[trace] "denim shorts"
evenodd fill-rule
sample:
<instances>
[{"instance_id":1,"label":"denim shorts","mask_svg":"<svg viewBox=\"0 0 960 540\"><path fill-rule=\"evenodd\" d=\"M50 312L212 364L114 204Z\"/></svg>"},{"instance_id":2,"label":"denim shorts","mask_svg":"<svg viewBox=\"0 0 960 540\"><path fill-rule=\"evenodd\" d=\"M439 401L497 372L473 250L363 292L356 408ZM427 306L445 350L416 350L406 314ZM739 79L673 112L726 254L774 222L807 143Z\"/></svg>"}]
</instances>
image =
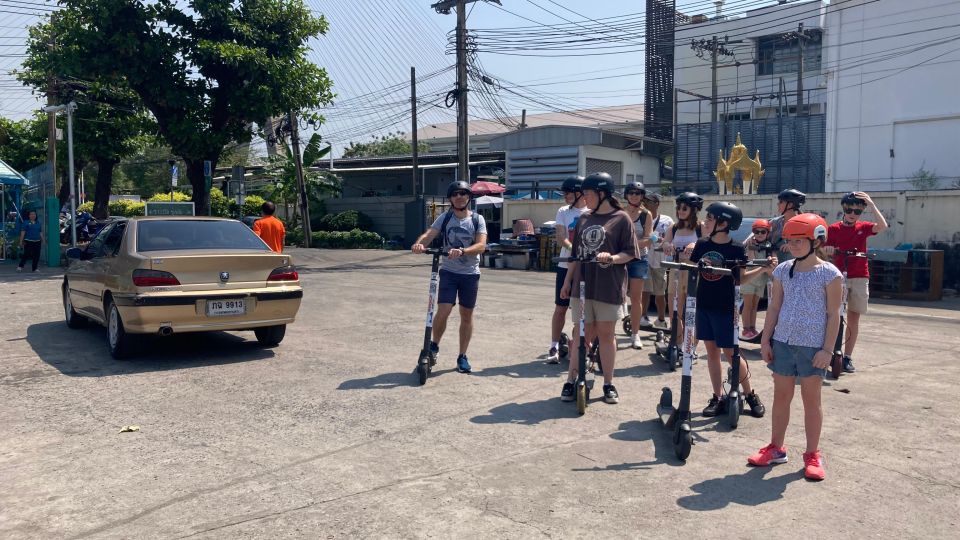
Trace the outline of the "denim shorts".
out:
<instances>
[{"instance_id":1,"label":"denim shorts","mask_svg":"<svg viewBox=\"0 0 960 540\"><path fill-rule=\"evenodd\" d=\"M649 267L648 261L646 257L633 260L627 264L628 275L630 279L645 279L648 277Z\"/></svg>"},{"instance_id":2,"label":"denim shorts","mask_svg":"<svg viewBox=\"0 0 960 540\"><path fill-rule=\"evenodd\" d=\"M456 304L458 299L461 306L468 309L475 308L478 293L480 274L460 274L443 270L441 269L439 273L439 281L438 304Z\"/></svg>"},{"instance_id":3,"label":"denim shorts","mask_svg":"<svg viewBox=\"0 0 960 540\"><path fill-rule=\"evenodd\" d=\"M820 349L812 347L785 344L774 339L772 345L774 360L767 367L777 375L792 377L802 377L818 376L822 378L826 376L826 369L818 369L813 366L813 358Z\"/></svg>"},{"instance_id":4,"label":"denim shorts","mask_svg":"<svg viewBox=\"0 0 960 540\"><path fill-rule=\"evenodd\" d=\"M555 305L563 307L569 307L570 303L570 299L563 299L559 296L564 283L568 270L567 268L558 267L556 270L555 287Z\"/></svg>"},{"instance_id":5,"label":"denim shorts","mask_svg":"<svg viewBox=\"0 0 960 540\"><path fill-rule=\"evenodd\" d=\"M714 341L719 348L732 348L734 344L734 328L733 313L725 311L698 309L696 313L696 339L703 341Z\"/></svg>"}]
</instances>

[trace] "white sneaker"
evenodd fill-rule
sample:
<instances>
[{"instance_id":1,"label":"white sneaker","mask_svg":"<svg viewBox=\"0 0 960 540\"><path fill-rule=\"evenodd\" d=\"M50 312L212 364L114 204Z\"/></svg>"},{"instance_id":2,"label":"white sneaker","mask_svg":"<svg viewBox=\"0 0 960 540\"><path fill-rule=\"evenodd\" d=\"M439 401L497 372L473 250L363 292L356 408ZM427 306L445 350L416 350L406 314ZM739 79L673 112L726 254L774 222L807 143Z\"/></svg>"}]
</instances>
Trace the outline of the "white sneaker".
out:
<instances>
[{"instance_id":1,"label":"white sneaker","mask_svg":"<svg viewBox=\"0 0 960 540\"><path fill-rule=\"evenodd\" d=\"M640 327L650 327L653 325L652 324L649 318L645 315L640 319L639 326Z\"/></svg>"},{"instance_id":2,"label":"white sneaker","mask_svg":"<svg viewBox=\"0 0 960 540\"><path fill-rule=\"evenodd\" d=\"M668 328L668 324L665 320L661 320L659 319L655 321L654 321L652 325L654 328L662 330L667 330Z\"/></svg>"},{"instance_id":3,"label":"white sneaker","mask_svg":"<svg viewBox=\"0 0 960 540\"><path fill-rule=\"evenodd\" d=\"M547 361L548 364L559 364L559 352L557 348L551 347L548 352Z\"/></svg>"},{"instance_id":4,"label":"white sneaker","mask_svg":"<svg viewBox=\"0 0 960 540\"><path fill-rule=\"evenodd\" d=\"M643 344L641 339L639 335L637 334L633 334L631 340L631 346L635 349L641 349L643 348Z\"/></svg>"}]
</instances>

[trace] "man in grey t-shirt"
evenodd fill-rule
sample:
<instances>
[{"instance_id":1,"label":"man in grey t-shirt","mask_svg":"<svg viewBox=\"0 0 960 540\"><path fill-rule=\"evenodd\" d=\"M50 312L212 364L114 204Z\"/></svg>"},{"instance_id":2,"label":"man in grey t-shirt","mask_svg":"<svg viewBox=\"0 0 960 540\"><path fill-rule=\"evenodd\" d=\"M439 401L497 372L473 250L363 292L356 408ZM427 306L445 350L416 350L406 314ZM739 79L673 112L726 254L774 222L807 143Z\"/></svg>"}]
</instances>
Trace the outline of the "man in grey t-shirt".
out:
<instances>
[{"instance_id":1,"label":"man in grey t-shirt","mask_svg":"<svg viewBox=\"0 0 960 540\"><path fill-rule=\"evenodd\" d=\"M479 267L480 255L486 250L487 230L483 217L468 210L471 194L468 182L458 181L448 185L447 194L452 209L440 215L426 232L421 235L412 247L413 253L423 253L434 239L439 235L448 254L440 269L437 311L433 321L433 339L430 347L434 354L439 353L439 343L445 331L448 317L458 300L460 304L460 349L457 361L457 370L462 373L470 373L471 369L466 353L472 334L473 325L472 316L478 293L480 273Z\"/></svg>"}]
</instances>

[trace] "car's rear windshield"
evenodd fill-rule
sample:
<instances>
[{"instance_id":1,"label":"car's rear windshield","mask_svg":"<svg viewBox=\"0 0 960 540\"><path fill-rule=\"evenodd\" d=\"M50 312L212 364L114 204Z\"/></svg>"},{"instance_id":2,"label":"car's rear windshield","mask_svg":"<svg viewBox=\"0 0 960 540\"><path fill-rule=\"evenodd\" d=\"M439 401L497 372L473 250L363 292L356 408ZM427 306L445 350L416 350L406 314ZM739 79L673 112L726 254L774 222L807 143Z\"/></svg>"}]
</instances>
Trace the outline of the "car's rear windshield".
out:
<instances>
[{"instance_id":1,"label":"car's rear windshield","mask_svg":"<svg viewBox=\"0 0 960 540\"><path fill-rule=\"evenodd\" d=\"M251 229L238 221L192 220L143 220L137 224L137 251L204 250L235 249L264 251L269 249Z\"/></svg>"}]
</instances>

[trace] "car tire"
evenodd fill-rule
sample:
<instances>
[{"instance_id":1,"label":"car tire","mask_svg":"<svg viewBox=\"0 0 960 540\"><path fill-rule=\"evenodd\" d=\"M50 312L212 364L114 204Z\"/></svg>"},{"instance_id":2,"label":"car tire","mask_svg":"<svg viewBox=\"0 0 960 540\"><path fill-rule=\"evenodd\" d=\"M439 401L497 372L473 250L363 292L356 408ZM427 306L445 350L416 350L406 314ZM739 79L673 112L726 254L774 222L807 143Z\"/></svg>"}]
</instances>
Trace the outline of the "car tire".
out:
<instances>
[{"instance_id":1,"label":"car tire","mask_svg":"<svg viewBox=\"0 0 960 540\"><path fill-rule=\"evenodd\" d=\"M64 282L62 289L62 296L65 319L67 327L73 329L78 329L83 327L86 325L87 321L86 317L78 314L73 308L69 293L69 286L67 282Z\"/></svg>"},{"instance_id":2,"label":"car tire","mask_svg":"<svg viewBox=\"0 0 960 540\"><path fill-rule=\"evenodd\" d=\"M254 329L257 340L260 345L270 347L279 345L285 336L286 325L275 325L277 326L263 327Z\"/></svg>"},{"instance_id":3,"label":"car tire","mask_svg":"<svg viewBox=\"0 0 960 540\"><path fill-rule=\"evenodd\" d=\"M108 345L111 356L116 359L123 359L128 358L133 354L135 337L126 332L118 308L111 298L109 302L107 312L107 323Z\"/></svg>"}]
</instances>

